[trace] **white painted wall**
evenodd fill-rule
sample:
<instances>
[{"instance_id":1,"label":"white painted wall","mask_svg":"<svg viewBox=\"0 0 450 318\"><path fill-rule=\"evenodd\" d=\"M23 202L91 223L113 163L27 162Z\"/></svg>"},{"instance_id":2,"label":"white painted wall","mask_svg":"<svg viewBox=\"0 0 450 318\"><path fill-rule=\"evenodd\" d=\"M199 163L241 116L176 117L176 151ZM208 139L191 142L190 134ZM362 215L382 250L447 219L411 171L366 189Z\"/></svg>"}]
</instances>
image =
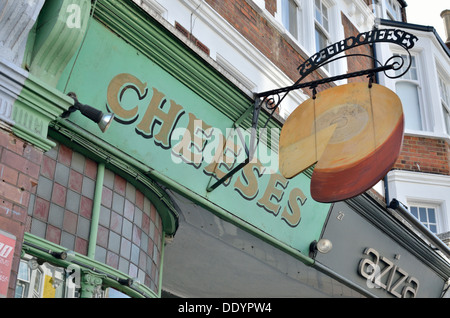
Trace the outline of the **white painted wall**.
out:
<instances>
[{"instance_id":1,"label":"white painted wall","mask_svg":"<svg viewBox=\"0 0 450 318\"><path fill-rule=\"evenodd\" d=\"M405 135L443 139L450 143L450 137L446 132L438 82L438 71L450 84L450 58L442 47L433 32L420 31L408 29L403 30L416 35L419 39L411 53L416 56L418 66L419 86L419 96L422 108L423 122L423 130L417 130L405 129ZM390 199L395 198L406 205L419 203L435 205L438 209L438 230L440 234L450 231L450 176L426 173L402 171L397 170L388 173L388 182ZM385 61L394 53L404 53L397 45L379 44L376 49L380 60ZM396 79L390 79L380 75L380 83L394 91Z\"/></svg>"}]
</instances>

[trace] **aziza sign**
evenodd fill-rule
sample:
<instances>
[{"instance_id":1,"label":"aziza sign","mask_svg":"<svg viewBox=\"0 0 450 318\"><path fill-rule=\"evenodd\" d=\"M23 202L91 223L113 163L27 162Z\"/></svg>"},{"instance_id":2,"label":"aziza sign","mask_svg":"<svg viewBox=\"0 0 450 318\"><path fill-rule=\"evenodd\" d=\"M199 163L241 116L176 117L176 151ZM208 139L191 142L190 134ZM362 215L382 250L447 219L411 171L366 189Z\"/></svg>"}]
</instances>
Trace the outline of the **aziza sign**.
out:
<instances>
[{"instance_id":1,"label":"aziza sign","mask_svg":"<svg viewBox=\"0 0 450 318\"><path fill-rule=\"evenodd\" d=\"M234 129L232 120L157 65L150 61L113 34L98 24L93 22L73 71L69 68L61 84L67 85L66 93L73 90L84 104L102 105L115 114L116 120L105 134L98 134L98 137L167 177L191 193L201 197L214 205L291 247L307 254L311 242L318 239L331 205L315 202L309 193L310 178L302 174L289 181L278 172L278 153L260 141L254 159L212 192L207 191L208 185L224 175L231 169L245 160L250 131ZM69 119L93 133L98 133L98 128L82 116L74 112ZM278 138L277 128L261 132L274 139Z\"/></svg>"}]
</instances>

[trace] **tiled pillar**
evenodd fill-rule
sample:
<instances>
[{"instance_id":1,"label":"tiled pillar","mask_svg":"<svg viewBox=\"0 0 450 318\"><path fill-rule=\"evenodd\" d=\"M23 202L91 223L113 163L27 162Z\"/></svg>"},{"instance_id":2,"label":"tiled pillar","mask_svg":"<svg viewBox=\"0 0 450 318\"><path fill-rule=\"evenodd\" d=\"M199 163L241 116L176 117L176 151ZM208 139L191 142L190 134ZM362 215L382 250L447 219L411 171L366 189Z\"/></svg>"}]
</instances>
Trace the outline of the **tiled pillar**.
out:
<instances>
[{"instance_id":1,"label":"tiled pillar","mask_svg":"<svg viewBox=\"0 0 450 318\"><path fill-rule=\"evenodd\" d=\"M162 220L156 208L142 192L122 177L107 169L104 174L104 178L97 178L99 164L62 144L57 143L56 147L44 153L36 190L31 195L28 212L29 220L26 231L33 235L83 255L91 257L88 252L88 246L95 243L95 260L137 279L156 294L159 292L160 270L162 264L163 232ZM97 182L101 182L102 191L99 209L98 229L96 233L89 232L93 218L92 212L95 199L94 193Z\"/></svg>"},{"instance_id":2,"label":"tiled pillar","mask_svg":"<svg viewBox=\"0 0 450 318\"><path fill-rule=\"evenodd\" d=\"M80 254L87 255L87 251L96 177L97 173L97 164L91 160L75 152L63 145L58 145L44 154L40 174L38 178L39 184L36 193L32 195L30 208L28 214L32 220L28 232L56 244L61 245Z\"/></svg>"}]
</instances>

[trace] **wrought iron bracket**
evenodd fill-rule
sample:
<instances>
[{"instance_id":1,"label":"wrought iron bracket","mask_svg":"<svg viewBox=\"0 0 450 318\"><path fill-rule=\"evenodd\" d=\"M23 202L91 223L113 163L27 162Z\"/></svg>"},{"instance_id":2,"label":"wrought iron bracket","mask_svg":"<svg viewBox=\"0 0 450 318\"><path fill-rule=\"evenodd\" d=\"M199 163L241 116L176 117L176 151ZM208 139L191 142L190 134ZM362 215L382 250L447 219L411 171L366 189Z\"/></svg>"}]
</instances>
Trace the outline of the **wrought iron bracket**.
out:
<instances>
[{"instance_id":1,"label":"wrought iron bracket","mask_svg":"<svg viewBox=\"0 0 450 318\"><path fill-rule=\"evenodd\" d=\"M224 176L213 183L214 176L212 177L206 191L211 192L244 167L253 160L259 141L257 134L260 115L263 108L270 114L261 128L266 128L268 124L283 101L290 92L298 89L307 88L312 89L312 99L316 98L317 86L345 79L363 76L367 76L369 81L368 85L371 87L376 73L384 72L387 78L398 78L406 74L411 66L412 60L409 50L413 47L418 38L411 34L399 29L376 29L349 37L339 42L337 42L321 50L312 56L297 68L301 77L292 85L255 94L254 102L235 123L233 128L237 128L246 117L252 113L252 120L250 146L247 147L242 135L239 136L245 148L247 158L231 170ZM372 59L376 67L370 69L329 77L304 83L300 83L313 72L329 63L334 62L342 58L355 57L357 56L366 57ZM346 54L336 57L346 51L361 45L373 45L378 42L386 42L395 44L401 46L407 53L409 57L409 63L405 68L405 59L399 55L393 55L383 64L373 56L362 54ZM389 76L386 72L391 70L397 73Z\"/></svg>"}]
</instances>

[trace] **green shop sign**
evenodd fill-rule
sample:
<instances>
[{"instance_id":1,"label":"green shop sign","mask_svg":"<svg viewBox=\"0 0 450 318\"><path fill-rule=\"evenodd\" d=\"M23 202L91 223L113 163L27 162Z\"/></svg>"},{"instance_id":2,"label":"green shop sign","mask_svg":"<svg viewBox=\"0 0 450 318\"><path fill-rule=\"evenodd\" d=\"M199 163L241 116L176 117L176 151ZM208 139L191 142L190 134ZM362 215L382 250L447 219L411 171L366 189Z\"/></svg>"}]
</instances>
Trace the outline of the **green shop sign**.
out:
<instances>
[{"instance_id":1,"label":"green shop sign","mask_svg":"<svg viewBox=\"0 0 450 318\"><path fill-rule=\"evenodd\" d=\"M191 199L199 198L229 213L230 218L238 218L256 230L307 256L311 241L319 239L330 205L315 202L309 193L310 178L304 173L288 181L278 171L277 137L278 127L259 132L263 140L259 143L255 159L213 191L207 191L209 185L222 177L230 170L245 159L245 152L250 132L243 129L231 129L235 122L208 99L191 89L187 83L179 80L174 73L169 72L135 46L127 43L96 20L92 20L86 39L76 59L69 64L59 84L59 88L66 93L75 92L81 102L115 114L115 121L106 133L102 134L95 125L78 113L71 114L70 120L146 166L178 184ZM221 95L220 87L210 86L207 95ZM182 50L176 54L178 59L183 60L184 56ZM202 82L202 78L192 77L191 81ZM177 63L168 57L166 63ZM234 105L228 105L232 112Z\"/></svg>"}]
</instances>

